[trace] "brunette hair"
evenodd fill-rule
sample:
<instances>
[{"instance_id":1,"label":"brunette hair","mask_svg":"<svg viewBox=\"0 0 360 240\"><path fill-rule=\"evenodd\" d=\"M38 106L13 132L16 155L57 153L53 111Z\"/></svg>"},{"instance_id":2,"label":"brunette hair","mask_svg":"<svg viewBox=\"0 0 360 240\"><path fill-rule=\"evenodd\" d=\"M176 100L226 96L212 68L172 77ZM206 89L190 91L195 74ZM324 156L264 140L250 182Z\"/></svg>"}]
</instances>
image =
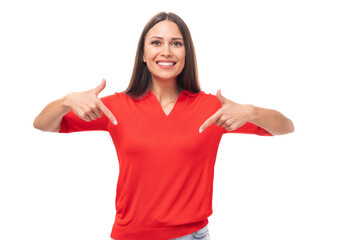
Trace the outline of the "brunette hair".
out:
<instances>
[{"instance_id":1,"label":"brunette hair","mask_svg":"<svg viewBox=\"0 0 360 240\"><path fill-rule=\"evenodd\" d=\"M138 43L134 66L130 82L127 89L123 92L133 97L138 97L145 93L151 81L151 74L147 67L146 63L143 62L144 48L144 44L146 35L151 28L156 24L161 21L167 20L176 23L182 35L184 41L185 51L185 64L183 69L181 73L176 77L177 87L192 91L197 93L201 91L198 76L196 57L194 46L189 29L183 20L177 15L173 13L160 12L151 18L145 26L142 32Z\"/></svg>"}]
</instances>

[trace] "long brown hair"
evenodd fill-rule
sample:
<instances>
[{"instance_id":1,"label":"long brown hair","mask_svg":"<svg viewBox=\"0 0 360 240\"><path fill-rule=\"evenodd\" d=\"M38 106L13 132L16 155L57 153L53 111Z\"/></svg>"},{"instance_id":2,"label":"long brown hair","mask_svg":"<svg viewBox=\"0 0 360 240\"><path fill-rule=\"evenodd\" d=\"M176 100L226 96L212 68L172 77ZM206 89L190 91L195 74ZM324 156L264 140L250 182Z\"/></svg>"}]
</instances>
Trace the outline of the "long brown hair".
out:
<instances>
[{"instance_id":1,"label":"long brown hair","mask_svg":"<svg viewBox=\"0 0 360 240\"><path fill-rule=\"evenodd\" d=\"M176 23L182 35L184 41L185 51L185 64L183 69L181 73L176 77L177 87L192 91L197 93L201 91L198 76L197 64L195 51L194 46L189 29L183 20L177 15L173 13L160 12L151 18L146 25L143 30L138 43L134 66L130 82L127 89L123 92L133 97L137 97L143 95L146 91L151 81L151 74L147 67L146 63L143 62L144 48L144 44L146 35L149 30L156 24L161 21L168 20Z\"/></svg>"}]
</instances>

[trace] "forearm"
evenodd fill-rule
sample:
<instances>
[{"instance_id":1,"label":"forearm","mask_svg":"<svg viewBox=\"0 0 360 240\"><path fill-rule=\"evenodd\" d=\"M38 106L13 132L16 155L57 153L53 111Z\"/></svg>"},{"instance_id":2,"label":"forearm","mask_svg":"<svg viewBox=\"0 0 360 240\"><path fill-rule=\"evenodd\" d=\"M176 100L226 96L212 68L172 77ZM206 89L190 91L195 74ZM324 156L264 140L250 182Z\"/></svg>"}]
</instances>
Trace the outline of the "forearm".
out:
<instances>
[{"instance_id":1,"label":"forearm","mask_svg":"<svg viewBox=\"0 0 360 240\"><path fill-rule=\"evenodd\" d=\"M289 119L279 112L275 110L257 107L256 106L252 106L252 114L251 114L249 122L250 122L266 130L272 134L273 135L281 135L293 132L294 130L294 126L291 120Z\"/></svg>"},{"instance_id":2,"label":"forearm","mask_svg":"<svg viewBox=\"0 0 360 240\"><path fill-rule=\"evenodd\" d=\"M63 117L71 108L66 105L65 104L66 96L49 103L46 107L45 107L35 119L33 123L34 128L44 131L58 132Z\"/></svg>"}]
</instances>

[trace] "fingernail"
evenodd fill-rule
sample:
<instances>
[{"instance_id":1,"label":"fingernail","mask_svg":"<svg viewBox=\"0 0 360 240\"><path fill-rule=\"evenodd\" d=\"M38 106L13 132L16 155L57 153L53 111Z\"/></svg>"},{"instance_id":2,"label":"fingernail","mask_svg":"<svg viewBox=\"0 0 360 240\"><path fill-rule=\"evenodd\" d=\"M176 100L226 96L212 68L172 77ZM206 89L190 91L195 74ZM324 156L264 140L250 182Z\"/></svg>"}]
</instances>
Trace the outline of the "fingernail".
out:
<instances>
[{"instance_id":1,"label":"fingernail","mask_svg":"<svg viewBox=\"0 0 360 240\"><path fill-rule=\"evenodd\" d=\"M199 130L199 133L202 133L203 131L203 129L201 127Z\"/></svg>"},{"instance_id":2,"label":"fingernail","mask_svg":"<svg viewBox=\"0 0 360 240\"><path fill-rule=\"evenodd\" d=\"M115 119L113 122L114 125L117 125L117 121Z\"/></svg>"}]
</instances>

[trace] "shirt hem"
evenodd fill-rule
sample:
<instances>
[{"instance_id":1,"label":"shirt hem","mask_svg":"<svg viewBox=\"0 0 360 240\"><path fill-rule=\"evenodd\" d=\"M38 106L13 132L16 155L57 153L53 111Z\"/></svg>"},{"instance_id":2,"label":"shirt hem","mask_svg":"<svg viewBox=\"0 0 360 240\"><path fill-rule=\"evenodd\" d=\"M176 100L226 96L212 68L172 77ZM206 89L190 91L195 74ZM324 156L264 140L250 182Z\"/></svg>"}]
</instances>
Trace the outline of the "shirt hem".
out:
<instances>
[{"instance_id":1,"label":"shirt hem","mask_svg":"<svg viewBox=\"0 0 360 240\"><path fill-rule=\"evenodd\" d=\"M135 229L127 229L114 225L110 237L116 240L155 240L153 239L160 240L167 240L180 237L185 236L203 228L208 224L208 218L198 222L181 225L177 226L162 228Z\"/></svg>"}]
</instances>

